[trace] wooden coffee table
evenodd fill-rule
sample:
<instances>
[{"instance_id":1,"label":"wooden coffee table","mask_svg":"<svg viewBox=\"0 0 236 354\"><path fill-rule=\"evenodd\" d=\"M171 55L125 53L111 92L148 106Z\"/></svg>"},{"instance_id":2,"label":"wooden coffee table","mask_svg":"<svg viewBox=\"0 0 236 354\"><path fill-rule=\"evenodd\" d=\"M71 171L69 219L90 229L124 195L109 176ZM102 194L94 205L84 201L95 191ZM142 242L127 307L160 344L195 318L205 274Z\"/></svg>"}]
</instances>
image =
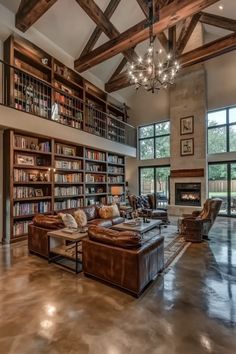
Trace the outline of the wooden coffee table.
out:
<instances>
[{"instance_id":1,"label":"wooden coffee table","mask_svg":"<svg viewBox=\"0 0 236 354\"><path fill-rule=\"evenodd\" d=\"M78 231L71 233L65 232L63 228L59 230L55 230L47 233L48 239L48 261L49 263L53 262L65 268L69 269L73 271L77 274L83 270L78 270L78 264L82 264L82 255L81 242L83 238L87 237L87 232L82 233ZM63 240L63 244L53 248L51 248L51 241L50 243L51 238ZM64 263L58 261L63 259L67 259L75 263L75 268L73 268ZM66 241L69 241L67 245Z\"/></svg>"},{"instance_id":2,"label":"wooden coffee table","mask_svg":"<svg viewBox=\"0 0 236 354\"><path fill-rule=\"evenodd\" d=\"M142 235L155 228L159 228L159 233L161 233L161 229L162 221L160 220L150 220L150 222L146 223L142 222L140 225L136 225L134 226L129 224L130 222L130 220L123 223L119 224L113 226L112 229L120 231L133 231L138 233L141 235Z\"/></svg>"}]
</instances>

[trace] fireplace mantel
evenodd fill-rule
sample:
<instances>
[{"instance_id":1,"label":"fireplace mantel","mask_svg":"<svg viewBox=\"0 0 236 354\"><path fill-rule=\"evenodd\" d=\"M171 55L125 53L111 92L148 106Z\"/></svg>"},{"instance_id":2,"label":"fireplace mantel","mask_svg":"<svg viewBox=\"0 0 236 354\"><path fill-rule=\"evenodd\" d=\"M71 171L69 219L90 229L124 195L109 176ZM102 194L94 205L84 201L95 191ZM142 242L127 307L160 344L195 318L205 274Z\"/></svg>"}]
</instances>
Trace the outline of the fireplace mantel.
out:
<instances>
[{"instance_id":1,"label":"fireplace mantel","mask_svg":"<svg viewBox=\"0 0 236 354\"><path fill-rule=\"evenodd\" d=\"M187 169L175 170L171 170L170 174L170 178L178 178L195 177L204 177L205 173L203 168L201 169Z\"/></svg>"}]
</instances>

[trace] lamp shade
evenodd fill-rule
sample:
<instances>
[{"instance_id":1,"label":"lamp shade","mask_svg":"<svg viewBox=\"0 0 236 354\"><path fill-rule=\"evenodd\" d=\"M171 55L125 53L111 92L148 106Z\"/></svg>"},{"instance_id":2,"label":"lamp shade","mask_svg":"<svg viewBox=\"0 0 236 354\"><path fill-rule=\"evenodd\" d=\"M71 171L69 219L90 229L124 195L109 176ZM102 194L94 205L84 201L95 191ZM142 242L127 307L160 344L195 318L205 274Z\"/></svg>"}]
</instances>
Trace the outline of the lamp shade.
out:
<instances>
[{"instance_id":1,"label":"lamp shade","mask_svg":"<svg viewBox=\"0 0 236 354\"><path fill-rule=\"evenodd\" d=\"M114 196L118 196L123 194L123 187L121 186L112 186L111 189L111 194Z\"/></svg>"}]
</instances>

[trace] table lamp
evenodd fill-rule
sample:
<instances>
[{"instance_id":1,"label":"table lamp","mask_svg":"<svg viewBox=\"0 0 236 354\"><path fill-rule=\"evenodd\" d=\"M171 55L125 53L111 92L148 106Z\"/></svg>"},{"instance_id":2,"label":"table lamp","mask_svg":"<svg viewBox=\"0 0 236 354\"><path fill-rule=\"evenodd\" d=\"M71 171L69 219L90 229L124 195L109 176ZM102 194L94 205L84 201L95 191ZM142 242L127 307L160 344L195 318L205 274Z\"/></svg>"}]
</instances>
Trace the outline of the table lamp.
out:
<instances>
[{"instance_id":1,"label":"table lamp","mask_svg":"<svg viewBox=\"0 0 236 354\"><path fill-rule=\"evenodd\" d=\"M123 193L123 187L121 186L112 186L111 189L111 194L113 197L113 202L115 203L119 203L120 201L120 197Z\"/></svg>"}]
</instances>

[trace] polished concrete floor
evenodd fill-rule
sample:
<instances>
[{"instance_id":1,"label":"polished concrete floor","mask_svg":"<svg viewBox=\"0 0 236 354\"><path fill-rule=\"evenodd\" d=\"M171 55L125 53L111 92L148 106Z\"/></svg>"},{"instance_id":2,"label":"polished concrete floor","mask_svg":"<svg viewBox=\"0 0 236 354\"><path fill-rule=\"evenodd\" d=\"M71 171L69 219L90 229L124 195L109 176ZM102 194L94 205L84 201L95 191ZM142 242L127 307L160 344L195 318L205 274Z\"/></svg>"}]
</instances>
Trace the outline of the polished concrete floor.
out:
<instances>
[{"instance_id":1,"label":"polished concrete floor","mask_svg":"<svg viewBox=\"0 0 236 354\"><path fill-rule=\"evenodd\" d=\"M177 263L172 266L168 272L155 281L142 297L137 300L126 294L80 275L76 277L68 272L46 262L35 256L28 256L25 247L19 246L9 248L5 246L0 249L0 354L82 354L86 353L101 354L197 354L205 353L224 354L236 354L236 220L219 218L212 231L210 242L191 245Z\"/></svg>"}]
</instances>

